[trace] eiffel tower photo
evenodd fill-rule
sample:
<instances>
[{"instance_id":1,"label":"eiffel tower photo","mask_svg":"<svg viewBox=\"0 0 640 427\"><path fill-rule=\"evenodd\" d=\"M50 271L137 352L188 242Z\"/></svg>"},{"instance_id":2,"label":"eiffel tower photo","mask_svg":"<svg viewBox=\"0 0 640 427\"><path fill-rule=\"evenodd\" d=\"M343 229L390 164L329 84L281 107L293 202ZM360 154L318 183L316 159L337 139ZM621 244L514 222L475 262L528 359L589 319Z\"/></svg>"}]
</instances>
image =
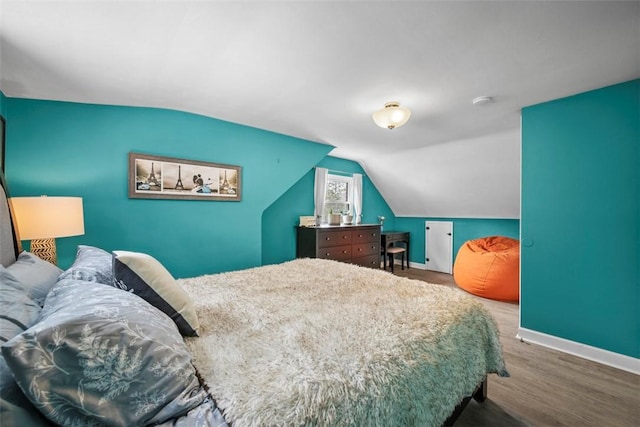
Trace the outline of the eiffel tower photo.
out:
<instances>
[{"instance_id":1,"label":"eiffel tower photo","mask_svg":"<svg viewBox=\"0 0 640 427\"><path fill-rule=\"evenodd\" d=\"M160 186L160 184L158 180L155 175L154 166L154 162L152 162L151 165L151 172L149 178L148 177L147 182L149 185L153 185Z\"/></svg>"},{"instance_id":2,"label":"eiffel tower photo","mask_svg":"<svg viewBox=\"0 0 640 427\"><path fill-rule=\"evenodd\" d=\"M161 191L161 171L156 175L155 163L145 159L137 159L135 162L135 174L136 180L135 185L136 191L142 191L146 192L150 191L154 192ZM149 173L149 166L151 170Z\"/></svg>"},{"instance_id":3,"label":"eiffel tower photo","mask_svg":"<svg viewBox=\"0 0 640 427\"><path fill-rule=\"evenodd\" d=\"M178 179L174 188L175 189L179 189L183 190L185 189L181 178L181 165L178 165Z\"/></svg>"},{"instance_id":4,"label":"eiffel tower photo","mask_svg":"<svg viewBox=\"0 0 640 427\"><path fill-rule=\"evenodd\" d=\"M230 185L227 179L227 170L225 170L224 173L224 180L222 184L220 186L220 193L227 193L230 186Z\"/></svg>"}]
</instances>

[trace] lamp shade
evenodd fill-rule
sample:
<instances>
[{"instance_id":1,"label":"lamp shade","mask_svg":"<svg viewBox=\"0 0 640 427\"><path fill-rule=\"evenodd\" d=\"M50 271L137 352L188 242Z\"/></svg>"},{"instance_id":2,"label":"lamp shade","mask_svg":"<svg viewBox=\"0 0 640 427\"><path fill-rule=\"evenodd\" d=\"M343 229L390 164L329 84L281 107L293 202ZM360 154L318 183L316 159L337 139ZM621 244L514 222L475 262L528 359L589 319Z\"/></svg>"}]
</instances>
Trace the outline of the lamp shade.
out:
<instances>
[{"instance_id":1,"label":"lamp shade","mask_svg":"<svg viewBox=\"0 0 640 427\"><path fill-rule=\"evenodd\" d=\"M80 235L84 234L83 206L81 197L43 197L15 197L10 199L12 209L16 219L18 234L22 240L45 239Z\"/></svg>"},{"instance_id":2,"label":"lamp shade","mask_svg":"<svg viewBox=\"0 0 640 427\"><path fill-rule=\"evenodd\" d=\"M405 107L400 107L398 102L392 101L394 102L387 102L384 108L374 112L372 115L373 121L380 127L391 129L404 125L409 119L411 115L411 110Z\"/></svg>"}]
</instances>

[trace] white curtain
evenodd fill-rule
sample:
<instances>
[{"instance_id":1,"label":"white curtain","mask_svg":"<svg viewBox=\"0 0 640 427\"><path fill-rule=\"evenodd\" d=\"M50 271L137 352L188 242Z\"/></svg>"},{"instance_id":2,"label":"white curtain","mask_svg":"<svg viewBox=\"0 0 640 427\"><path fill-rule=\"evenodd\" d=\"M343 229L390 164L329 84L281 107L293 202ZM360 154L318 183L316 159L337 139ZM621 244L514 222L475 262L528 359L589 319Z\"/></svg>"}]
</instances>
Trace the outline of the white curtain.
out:
<instances>
[{"instance_id":1,"label":"white curtain","mask_svg":"<svg viewBox=\"0 0 640 427\"><path fill-rule=\"evenodd\" d=\"M357 173L353 175L353 186L354 184L353 193L353 199L354 211L353 213L357 224L361 222L362 218L362 175Z\"/></svg>"},{"instance_id":2,"label":"white curtain","mask_svg":"<svg viewBox=\"0 0 640 427\"><path fill-rule=\"evenodd\" d=\"M315 170L314 195L314 212L316 219L316 226L321 224L323 209L324 209L326 190L328 173L328 169L324 168L316 167Z\"/></svg>"}]
</instances>

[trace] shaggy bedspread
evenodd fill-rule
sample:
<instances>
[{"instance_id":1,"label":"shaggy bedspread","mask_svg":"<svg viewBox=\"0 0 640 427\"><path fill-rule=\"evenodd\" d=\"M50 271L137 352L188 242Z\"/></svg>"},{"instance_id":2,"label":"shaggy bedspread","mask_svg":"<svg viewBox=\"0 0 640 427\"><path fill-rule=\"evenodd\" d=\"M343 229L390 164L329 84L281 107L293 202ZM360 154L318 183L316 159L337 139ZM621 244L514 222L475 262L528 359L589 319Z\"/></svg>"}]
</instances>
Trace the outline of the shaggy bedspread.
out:
<instances>
[{"instance_id":1,"label":"shaggy bedspread","mask_svg":"<svg viewBox=\"0 0 640 427\"><path fill-rule=\"evenodd\" d=\"M456 289L398 277L383 271L320 259L300 259L277 265L179 280L194 301L201 326L200 337L185 339L196 364L227 419L235 426L406 426L440 426L463 398L470 395L487 373L506 374L496 323L480 303Z\"/></svg>"}]
</instances>

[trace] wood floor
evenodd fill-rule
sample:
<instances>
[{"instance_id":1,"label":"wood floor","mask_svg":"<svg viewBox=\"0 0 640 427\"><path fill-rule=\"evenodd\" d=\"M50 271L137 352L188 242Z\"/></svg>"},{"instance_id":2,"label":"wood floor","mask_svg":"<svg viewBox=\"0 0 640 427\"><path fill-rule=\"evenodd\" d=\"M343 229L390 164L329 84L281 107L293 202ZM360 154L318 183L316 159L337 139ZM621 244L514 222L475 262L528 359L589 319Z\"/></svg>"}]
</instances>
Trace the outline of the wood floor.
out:
<instances>
[{"instance_id":1,"label":"wood floor","mask_svg":"<svg viewBox=\"0 0 640 427\"><path fill-rule=\"evenodd\" d=\"M519 322L519 304L495 301L473 296L484 304L493 315L499 325L502 345L507 368L511 376L505 379L493 374L489 376L488 399L482 404L472 400L454 425L461 427L538 426L625 427L640 426L640 376L540 346L524 343L515 338ZM456 286L451 275L414 268L402 270L396 264L395 274L413 279L450 286Z\"/></svg>"}]
</instances>

